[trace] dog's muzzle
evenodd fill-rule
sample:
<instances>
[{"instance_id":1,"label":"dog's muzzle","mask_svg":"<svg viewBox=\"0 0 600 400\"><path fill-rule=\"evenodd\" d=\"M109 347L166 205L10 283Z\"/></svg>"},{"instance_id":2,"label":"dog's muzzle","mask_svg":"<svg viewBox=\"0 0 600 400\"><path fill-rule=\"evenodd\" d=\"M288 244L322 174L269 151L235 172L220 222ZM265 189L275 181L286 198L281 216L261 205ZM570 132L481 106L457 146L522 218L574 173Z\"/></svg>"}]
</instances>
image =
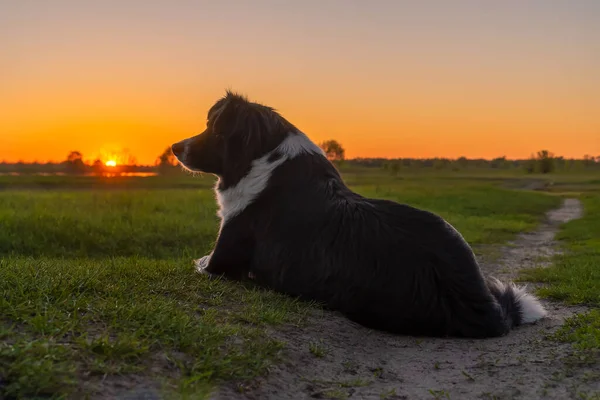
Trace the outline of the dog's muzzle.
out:
<instances>
[{"instance_id":1,"label":"dog's muzzle","mask_svg":"<svg viewBox=\"0 0 600 400\"><path fill-rule=\"evenodd\" d=\"M176 143L171 146L171 149L173 153L177 158L182 159L180 158L184 155L186 144L185 146L185 141L181 141Z\"/></svg>"}]
</instances>

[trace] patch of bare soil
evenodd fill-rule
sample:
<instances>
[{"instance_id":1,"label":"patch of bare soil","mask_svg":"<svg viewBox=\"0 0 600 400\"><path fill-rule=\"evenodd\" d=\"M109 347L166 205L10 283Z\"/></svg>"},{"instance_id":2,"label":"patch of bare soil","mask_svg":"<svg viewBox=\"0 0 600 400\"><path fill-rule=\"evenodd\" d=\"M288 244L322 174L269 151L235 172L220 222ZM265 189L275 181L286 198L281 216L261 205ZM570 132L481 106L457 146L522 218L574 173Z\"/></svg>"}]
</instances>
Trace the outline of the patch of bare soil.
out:
<instances>
[{"instance_id":1,"label":"patch of bare soil","mask_svg":"<svg viewBox=\"0 0 600 400\"><path fill-rule=\"evenodd\" d=\"M266 378L253 382L250 387L224 387L214 395L213 399L314 399L331 398L382 399L556 399L579 398L578 393L600 390L598 379L593 377L592 372L567 360L573 349L569 344L559 344L544 337L562 324L565 318L583 309L543 301L551 316L533 325L525 325L512 331L505 337L482 340L421 338L393 335L367 329L351 322L337 314L327 312L315 317L304 327L270 332L274 337L285 342L284 361L273 367ZM577 199L567 199L561 207L548 213L537 231L522 234L514 241L501 249L501 257L493 262L482 262L483 271L504 280L513 279L519 269L548 263L548 258L557 252L554 236L560 224L582 216L582 206Z\"/></svg>"}]
</instances>

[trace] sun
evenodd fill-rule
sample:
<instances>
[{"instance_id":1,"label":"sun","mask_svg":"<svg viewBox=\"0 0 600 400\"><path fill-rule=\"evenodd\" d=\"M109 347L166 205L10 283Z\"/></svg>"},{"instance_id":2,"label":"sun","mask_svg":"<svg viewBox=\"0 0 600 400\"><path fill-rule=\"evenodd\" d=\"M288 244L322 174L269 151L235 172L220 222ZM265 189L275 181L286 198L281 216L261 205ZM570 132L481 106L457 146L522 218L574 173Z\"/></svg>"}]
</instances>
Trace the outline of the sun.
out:
<instances>
[{"instance_id":1,"label":"sun","mask_svg":"<svg viewBox=\"0 0 600 400\"><path fill-rule=\"evenodd\" d=\"M106 161L105 165L108 167L115 167L117 164L115 160L109 160L107 161Z\"/></svg>"}]
</instances>

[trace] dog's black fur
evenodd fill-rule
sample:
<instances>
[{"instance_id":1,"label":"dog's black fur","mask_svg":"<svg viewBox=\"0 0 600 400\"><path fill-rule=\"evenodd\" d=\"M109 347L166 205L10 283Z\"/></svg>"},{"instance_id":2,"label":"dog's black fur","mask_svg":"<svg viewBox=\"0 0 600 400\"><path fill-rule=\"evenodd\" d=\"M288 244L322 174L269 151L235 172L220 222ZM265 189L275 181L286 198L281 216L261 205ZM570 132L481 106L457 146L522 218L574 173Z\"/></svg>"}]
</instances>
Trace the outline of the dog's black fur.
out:
<instances>
[{"instance_id":1,"label":"dog's black fur","mask_svg":"<svg viewBox=\"0 0 600 400\"><path fill-rule=\"evenodd\" d=\"M524 322L524 301L537 301L517 288L483 276L472 251L460 234L438 215L409 206L386 200L366 198L348 189L334 165L299 130L270 107L251 102L241 95L229 92L209 110L206 132L172 145L173 153L187 169L215 174L220 178L216 188L218 196L230 195L229 202L238 206L240 212L227 215L229 204L221 203L222 225L213 252L201 260L201 272L237 280L247 279L249 275L260 285L305 299L318 301L342 313L352 320L369 327L404 334L482 338L504 335L512 328ZM280 163L267 174L264 187L251 196L246 196L254 181L248 177L262 156L263 166ZM289 138L296 147L281 146Z\"/></svg>"}]
</instances>

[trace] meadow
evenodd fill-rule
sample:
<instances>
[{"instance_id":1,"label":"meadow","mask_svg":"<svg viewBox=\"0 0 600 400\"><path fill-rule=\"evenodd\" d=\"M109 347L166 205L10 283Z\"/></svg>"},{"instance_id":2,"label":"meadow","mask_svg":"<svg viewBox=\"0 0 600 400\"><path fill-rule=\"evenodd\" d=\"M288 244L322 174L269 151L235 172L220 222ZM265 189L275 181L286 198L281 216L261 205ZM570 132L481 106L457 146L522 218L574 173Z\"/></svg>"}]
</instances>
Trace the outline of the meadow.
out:
<instances>
[{"instance_id":1,"label":"meadow","mask_svg":"<svg viewBox=\"0 0 600 400\"><path fill-rule=\"evenodd\" d=\"M192 260L209 253L219 228L211 176L179 176L169 177L125 178L65 177L0 177L0 398L47 397L59 398L112 397L122 395L133 387L160 387L167 397L205 398L216 385L247 381L266 373L268 366L278 361L285 344L265 334L269 329L303 324L319 307L271 292L218 280L209 280L193 271ZM600 305L599 241L600 233L600 181L594 176L525 176L500 172L456 173L403 173L393 176L379 169L341 169L347 184L363 195L394 200L439 213L463 234L481 258L495 256L488 250L513 238L516 234L534 229L546 211L559 206L564 195L581 196L586 212L584 218L564 225L559 236L568 251L558 257L551 268L527 271L522 278L548 283L538 292L543 296L576 304ZM553 340L570 341L588 352L600 349L600 314L596 310L570 321ZM532 184L541 190L524 190Z\"/></svg>"}]
</instances>

